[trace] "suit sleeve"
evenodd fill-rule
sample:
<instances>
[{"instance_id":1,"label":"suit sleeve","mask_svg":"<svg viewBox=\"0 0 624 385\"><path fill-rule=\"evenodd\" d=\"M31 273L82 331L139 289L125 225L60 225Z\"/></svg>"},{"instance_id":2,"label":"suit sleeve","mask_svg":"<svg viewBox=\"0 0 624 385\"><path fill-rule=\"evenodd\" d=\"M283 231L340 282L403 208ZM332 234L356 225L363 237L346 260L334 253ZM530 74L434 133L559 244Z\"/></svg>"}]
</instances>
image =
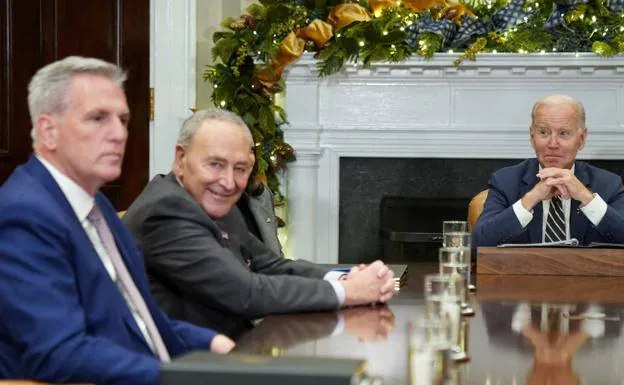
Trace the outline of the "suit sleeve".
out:
<instances>
[{"instance_id":1,"label":"suit sleeve","mask_svg":"<svg viewBox=\"0 0 624 385\"><path fill-rule=\"evenodd\" d=\"M273 251L269 249L259 240L251 234L249 234L247 241L246 246L253 257L252 262L252 270L261 273L269 275L291 275L308 277L322 279L329 269L321 267L311 262L304 260L292 260L276 255Z\"/></svg>"},{"instance_id":2,"label":"suit sleeve","mask_svg":"<svg viewBox=\"0 0 624 385\"><path fill-rule=\"evenodd\" d=\"M483 211L476 224L472 236L473 249L480 246L494 246L512 241L516 237L522 234L527 229L522 227L512 207L517 200L505 193L502 183L498 176L495 172L490 181L490 187Z\"/></svg>"},{"instance_id":3,"label":"suit sleeve","mask_svg":"<svg viewBox=\"0 0 624 385\"><path fill-rule=\"evenodd\" d=\"M336 309L340 305L331 284L321 279L287 275L272 275L252 272L241 259L242 250L234 250L221 244L216 238L204 213L189 201L173 196L161 200L158 205L152 207L143 224L143 243L147 266L158 274L164 276L181 290L205 305L249 318L255 318L274 313ZM275 262L266 262L263 255L260 259L267 269L272 266L276 274L279 272Z\"/></svg>"},{"instance_id":4,"label":"suit sleeve","mask_svg":"<svg viewBox=\"0 0 624 385\"><path fill-rule=\"evenodd\" d=\"M85 325L85 314L76 287L76 280L82 278L76 276L71 258L75 251L71 242L72 236L53 214L41 209L34 215L31 207L12 206L0 215L0 309L4 329L0 334L11 340L13 345L22 347L24 372L28 377L39 381L110 384L134 384L157 385L160 363L156 358L136 353L118 345L112 341L90 335Z\"/></svg>"},{"instance_id":5,"label":"suit sleeve","mask_svg":"<svg viewBox=\"0 0 624 385\"><path fill-rule=\"evenodd\" d=\"M603 218L595 229L601 236L605 242L612 243L617 243L624 244L624 189L621 177L617 177L617 179L609 178L611 183L604 183L610 187L599 188L601 196L607 204L607 210Z\"/></svg>"}]
</instances>

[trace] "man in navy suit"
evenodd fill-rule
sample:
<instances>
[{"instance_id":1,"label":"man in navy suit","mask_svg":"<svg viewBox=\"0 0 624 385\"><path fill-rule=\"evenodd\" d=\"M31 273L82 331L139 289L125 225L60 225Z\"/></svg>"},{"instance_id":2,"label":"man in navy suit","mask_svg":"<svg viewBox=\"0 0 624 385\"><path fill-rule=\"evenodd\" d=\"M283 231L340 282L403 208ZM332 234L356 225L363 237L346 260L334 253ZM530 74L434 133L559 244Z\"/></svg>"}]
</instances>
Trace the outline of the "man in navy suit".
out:
<instances>
[{"instance_id":1,"label":"man in navy suit","mask_svg":"<svg viewBox=\"0 0 624 385\"><path fill-rule=\"evenodd\" d=\"M57 383L78 382L105 384L136 384L157 385L161 362L194 349L206 349L224 354L234 346L230 339L211 330L168 319L158 308L150 294L141 256L131 236L117 217L113 207L98 190L102 185L119 177L126 144L129 112L122 85L126 75L116 66L98 59L69 57L41 68L30 81L28 100L31 118L34 154L27 163L17 168L0 190L0 341L0 377L33 379Z\"/></svg>"},{"instance_id":2,"label":"man in navy suit","mask_svg":"<svg viewBox=\"0 0 624 385\"><path fill-rule=\"evenodd\" d=\"M624 243L624 192L621 176L576 160L576 153L584 147L587 135L584 106L571 97L563 95L551 95L537 101L532 110L532 123L530 129L530 140L537 157L497 171L491 176L489 193L482 213L475 226L473 233L473 246L493 246L506 243L538 243L550 241L545 235L551 200L555 196L560 197L565 226L561 238L567 239L576 238L583 246L592 242Z\"/></svg>"}]
</instances>

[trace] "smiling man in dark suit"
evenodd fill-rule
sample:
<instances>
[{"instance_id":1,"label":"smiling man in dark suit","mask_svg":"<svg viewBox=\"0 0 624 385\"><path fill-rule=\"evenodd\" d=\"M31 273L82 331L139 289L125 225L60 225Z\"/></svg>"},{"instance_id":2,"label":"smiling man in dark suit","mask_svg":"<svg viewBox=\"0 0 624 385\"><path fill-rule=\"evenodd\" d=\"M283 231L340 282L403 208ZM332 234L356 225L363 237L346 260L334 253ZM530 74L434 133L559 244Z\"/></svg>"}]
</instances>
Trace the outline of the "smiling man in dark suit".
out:
<instances>
[{"instance_id":1,"label":"smiling man in dark suit","mask_svg":"<svg viewBox=\"0 0 624 385\"><path fill-rule=\"evenodd\" d=\"M127 75L118 67L98 59L77 57L69 57L41 68L30 81L28 100L33 127L32 132L34 154L27 163L17 168L0 190L0 378L25 378L55 383L77 383L158 385L161 363L194 349L209 349L224 353L234 346L230 339L213 331L183 322L169 320L160 310L150 294L141 256L131 236L120 221L108 200L98 191L101 186L119 177L128 133L129 111L122 85Z\"/></svg>"},{"instance_id":2,"label":"smiling man in dark suit","mask_svg":"<svg viewBox=\"0 0 624 385\"><path fill-rule=\"evenodd\" d=\"M581 103L566 95L552 95L535 102L529 136L537 157L497 171L491 176L489 193L483 211L476 224L473 234L473 246L493 246L505 243L537 243L576 238L583 246L592 242L624 243L624 192L621 176L576 160L576 154L584 147L587 136L584 108Z\"/></svg>"},{"instance_id":3,"label":"smiling man in dark suit","mask_svg":"<svg viewBox=\"0 0 624 385\"><path fill-rule=\"evenodd\" d=\"M357 268L341 279L337 279L340 274L304 260L289 260L274 252L248 231L245 221L236 204L245 190L255 160L252 135L243 120L231 112L219 109L197 112L183 124L178 140L173 171L167 175L156 175L128 210L123 220L143 248L152 291L163 309L173 317L212 327L228 335L236 335L253 320L269 314L305 311L335 310L344 305L357 305L388 301L394 293L393 274L380 260L362 269Z\"/></svg>"}]
</instances>

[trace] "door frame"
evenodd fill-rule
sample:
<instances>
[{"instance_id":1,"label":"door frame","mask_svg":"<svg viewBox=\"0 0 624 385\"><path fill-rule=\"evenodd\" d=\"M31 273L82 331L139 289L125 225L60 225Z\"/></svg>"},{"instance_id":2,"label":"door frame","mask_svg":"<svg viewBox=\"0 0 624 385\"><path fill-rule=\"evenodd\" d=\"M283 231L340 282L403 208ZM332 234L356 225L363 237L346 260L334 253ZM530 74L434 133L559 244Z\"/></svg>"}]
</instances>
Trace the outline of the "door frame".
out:
<instances>
[{"instance_id":1,"label":"door frame","mask_svg":"<svg viewBox=\"0 0 624 385\"><path fill-rule=\"evenodd\" d=\"M149 171L150 179L156 174L170 172L174 156L174 145L182 122L189 117L196 102L196 0L150 0L150 87L154 89L154 118L149 125Z\"/></svg>"}]
</instances>

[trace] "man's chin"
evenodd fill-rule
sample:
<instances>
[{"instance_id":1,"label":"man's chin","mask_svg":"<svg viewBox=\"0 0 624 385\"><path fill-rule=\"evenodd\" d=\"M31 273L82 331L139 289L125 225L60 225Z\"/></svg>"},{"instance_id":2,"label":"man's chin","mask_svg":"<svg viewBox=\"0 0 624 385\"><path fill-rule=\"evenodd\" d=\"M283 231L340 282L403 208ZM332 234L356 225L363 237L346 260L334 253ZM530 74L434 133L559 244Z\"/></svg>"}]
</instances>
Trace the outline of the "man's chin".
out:
<instances>
[{"instance_id":1,"label":"man's chin","mask_svg":"<svg viewBox=\"0 0 624 385\"><path fill-rule=\"evenodd\" d=\"M212 218L221 218L226 216L232 209L233 205L229 204L216 204L213 202L206 202L203 206L204 211Z\"/></svg>"}]
</instances>

